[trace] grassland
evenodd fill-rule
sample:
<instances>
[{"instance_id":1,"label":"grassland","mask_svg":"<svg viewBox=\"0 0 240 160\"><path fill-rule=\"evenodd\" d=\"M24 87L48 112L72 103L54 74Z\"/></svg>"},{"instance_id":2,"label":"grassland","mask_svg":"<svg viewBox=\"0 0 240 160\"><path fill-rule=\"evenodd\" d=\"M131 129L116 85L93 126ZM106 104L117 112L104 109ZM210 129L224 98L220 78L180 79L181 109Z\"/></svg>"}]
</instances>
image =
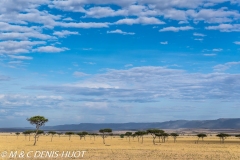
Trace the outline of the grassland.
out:
<instances>
[{"instance_id":1,"label":"grassland","mask_svg":"<svg viewBox=\"0 0 240 160\"><path fill-rule=\"evenodd\" d=\"M142 145L136 137L129 142L127 138L120 138L119 136L109 137L106 140L106 144L104 145L100 136L95 138L87 136L85 141L84 139L80 140L78 136L72 136L70 140L68 136L54 136L51 143L51 136L40 136L36 146L33 146L33 135L29 141L28 137L21 135L17 138L17 136L13 134L0 134L0 153L7 150L8 154L12 151L24 151L24 153L31 151L51 151L58 151L61 153L64 151L86 151L83 157L73 158L61 157L53 158L55 157L47 158L33 158L32 154L30 158L10 158L6 157L0 159L4 160L13 159L44 159L48 160L55 159L76 159L99 160L240 160L240 139L233 137L227 138L224 144L220 143L218 138L214 136L209 136L202 141L200 140L198 144L195 143L197 139L195 136L179 136L176 143L173 142L173 138L169 137L166 143L159 143L157 138L156 141L156 145L153 145L151 136L146 136Z\"/></svg>"}]
</instances>

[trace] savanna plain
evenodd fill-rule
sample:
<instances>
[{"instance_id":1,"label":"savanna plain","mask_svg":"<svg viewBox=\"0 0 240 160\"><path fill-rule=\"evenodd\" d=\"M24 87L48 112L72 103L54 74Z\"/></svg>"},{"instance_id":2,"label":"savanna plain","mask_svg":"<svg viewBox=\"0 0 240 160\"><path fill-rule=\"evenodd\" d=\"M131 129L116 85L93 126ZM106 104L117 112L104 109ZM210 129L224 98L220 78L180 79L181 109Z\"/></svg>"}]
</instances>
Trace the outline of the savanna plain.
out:
<instances>
[{"instance_id":1,"label":"savanna plain","mask_svg":"<svg viewBox=\"0 0 240 160\"><path fill-rule=\"evenodd\" d=\"M102 138L98 136L94 138L86 135L85 140L82 137L81 141L77 135L72 136L70 140L68 136L64 135L58 136L54 136L52 140L50 135L43 135L39 137L36 146L33 146L34 138L30 136L30 142L28 136L21 135L17 136L9 133L0 133L0 154L5 150L8 154L12 151L17 151L19 154L22 150L26 153L30 151L51 151L59 151L60 153L68 151L72 152L77 151L86 151L83 156L75 157L47 157L43 158L35 157L25 157L21 158L17 157L0 157L0 160L17 159L32 159L36 160L41 159L47 160L56 159L64 160L71 159L101 160L240 160L240 139L233 137L228 137L224 143L220 143L219 138L213 135L211 136L205 137L203 141L201 140L196 144L197 137L193 135L186 136L179 136L175 144L172 137L168 137L165 143L156 139L156 144L153 145L151 135L144 136L143 143L141 138L138 142L138 138L130 138L130 142L127 137L121 138L118 136L106 137L106 144L103 144Z\"/></svg>"}]
</instances>

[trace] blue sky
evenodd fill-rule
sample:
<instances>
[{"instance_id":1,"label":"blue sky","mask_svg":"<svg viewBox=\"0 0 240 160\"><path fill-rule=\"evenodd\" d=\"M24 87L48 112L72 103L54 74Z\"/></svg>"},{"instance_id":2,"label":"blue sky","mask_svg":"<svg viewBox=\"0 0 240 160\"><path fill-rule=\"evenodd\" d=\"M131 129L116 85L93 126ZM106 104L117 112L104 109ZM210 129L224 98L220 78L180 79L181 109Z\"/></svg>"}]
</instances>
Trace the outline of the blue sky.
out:
<instances>
[{"instance_id":1,"label":"blue sky","mask_svg":"<svg viewBox=\"0 0 240 160\"><path fill-rule=\"evenodd\" d=\"M42 115L50 119L47 125L89 123L150 122L158 122L183 119L194 120L225 118L239 118L240 94L240 0L234 0L129 0L107 0L103 1L97 0L4 0L0 4L0 127L30 126L25 119L35 115Z\"/></svg>"}]
</instances>

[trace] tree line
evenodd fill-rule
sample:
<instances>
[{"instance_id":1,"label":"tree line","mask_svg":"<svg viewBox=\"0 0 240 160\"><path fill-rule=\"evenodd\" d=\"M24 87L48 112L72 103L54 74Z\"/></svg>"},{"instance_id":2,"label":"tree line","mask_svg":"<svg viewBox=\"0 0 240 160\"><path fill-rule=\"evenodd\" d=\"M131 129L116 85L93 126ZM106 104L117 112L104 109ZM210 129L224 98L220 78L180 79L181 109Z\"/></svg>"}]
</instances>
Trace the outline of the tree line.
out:
<instances>
[{"instance_id":1,"label":"tree line","mask_svg":"<svg viewBox=\"0 0 240 160\"><path fill-rule=\"evenodd\" d=\"M88 134L90 137L94 137L94 141L96 136L100 136L103 140L103 144L105 144L105 139L109 136L113 136L112 129L108 128L102 129L99 130L99 133L89 133L85 131L79 132L67 132L63 133L52 131L51 131L44 133L44 131L40 130L40 127L44 125L49 120L42 116L36 116L29 118L26 120L30 122L30 124L35 125L36 129L37 130L27 130L23 132L22 132L25 136L25 140L28 135L29 137L29 142L30 140L30 135L33 134L34 136L34 146L38 140L39 136L43 134L51 135L51 141L53 140L53 136L57 134L60 138L60 135L64 134L68 136L70 141L72 135L78 135L80 139L85 139L85 138ZM129 142L131 137L134 139L136 137L138 138L138 142L139 142L141 138L141 143L143 143L144 136L147 135L151 135L153 144L155 145L156 141L157 138L159 142L165 143L166 139L170 136L173 137L175 144L177 137L180 135L177 133L167 133L163 130L157 129L149 129L145 131L127 132L124 134L114 134L124 138L124 137L128 138ZM220 138L220 142L223 143L227 137L230 137L231 135L224 133L220 133L216 135L216 136ZM198 138L196 142L194 143L198 143L200 138L203 140L207 135L203 133L201 133L196 135ZM14 134L16 134L18 138L20 133L18 132ZM236 135L234 136L240 138L240 134Z\"/></svg>"}]
</instances>

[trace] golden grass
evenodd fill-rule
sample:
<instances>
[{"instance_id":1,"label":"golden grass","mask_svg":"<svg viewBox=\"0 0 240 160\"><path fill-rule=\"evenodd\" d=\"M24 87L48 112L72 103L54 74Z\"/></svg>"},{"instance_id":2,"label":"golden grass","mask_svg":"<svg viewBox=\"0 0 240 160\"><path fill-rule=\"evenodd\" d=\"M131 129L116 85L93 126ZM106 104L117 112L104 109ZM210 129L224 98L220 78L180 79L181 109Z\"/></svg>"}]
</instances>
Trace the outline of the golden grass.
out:
<instances>
[{"instance_id":1,"label":"golden grass","mask_svg":"<svg viewBox=\"0 0 240 160\"><path fill-rule=\"evenodd\" d=\"M52 143L51 140L51 136L40 136L36 146L33 146L33 136L31 136L31 140L29 142L28 137L21 135L17 138L15 134L9 135L0 134L0 154L4 151L8 151L8 155L12 151L23 151L26 153L30 151L58 151L62 154L62 151L86 151L83 157L75 158L78 159L101 160L240 160L240 140L234 137L230 137L226 140L224 144L220 144L219 139L214 136L205 138L203 142L200 140L198 144L194 144L197 138L193 136L182 136L178 137L176 143L173 142L173 138L169 137L166 143L159 143L157 138L156 141L156 145L153 145L151 136L145 136L143 144L138 142L137 138L131 139L130 143L127 138L120 138L119 136L111 137L106 138L106 146L102 142L102 138L97 136L94 142L94 138L87 136L85 141L84 139L80 140L78 136L72 136L70 141L67 136L63 136L59 137L54 135ZM65 159L75 159L73 158L60 157L54 158L35 158L31 155L32 158L0 158L0 160L15 159L42 159L40 160L47 159L45 160L58 159L62 160Z\"/></svg>"}]
</instances>

